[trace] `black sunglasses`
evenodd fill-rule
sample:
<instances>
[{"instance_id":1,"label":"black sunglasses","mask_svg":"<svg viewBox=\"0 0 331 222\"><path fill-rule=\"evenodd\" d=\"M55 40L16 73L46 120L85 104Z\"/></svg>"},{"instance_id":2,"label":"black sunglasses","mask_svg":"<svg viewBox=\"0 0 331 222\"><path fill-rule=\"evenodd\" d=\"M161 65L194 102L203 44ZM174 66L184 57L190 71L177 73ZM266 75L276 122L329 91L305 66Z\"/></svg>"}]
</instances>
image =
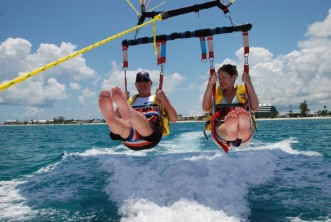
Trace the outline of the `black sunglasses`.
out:
<instances>
[{"instance_id":1,"label":"black sunglasses","mask_svg":"<svg viewBox=\"0 0 331 222\"><path fill-rule=\"evenodd\" d=\"M146 82L144 83L149 82L149 79L143 78L141 79L136 79L136 83L137 83Z\"/></svg>"}]
</instances>

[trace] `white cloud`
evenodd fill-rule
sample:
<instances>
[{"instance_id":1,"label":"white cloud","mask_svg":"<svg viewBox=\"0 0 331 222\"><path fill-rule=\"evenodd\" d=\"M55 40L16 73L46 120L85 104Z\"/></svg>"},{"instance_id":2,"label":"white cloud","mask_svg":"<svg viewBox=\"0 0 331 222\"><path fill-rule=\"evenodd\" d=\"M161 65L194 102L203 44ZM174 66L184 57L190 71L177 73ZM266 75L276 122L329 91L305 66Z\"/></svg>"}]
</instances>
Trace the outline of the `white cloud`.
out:
<instances>
[{"instance_id":1,"label":"white cloud","mask_svg":"<svg viewBox=\"0 0 331 222\"><path fill-rule=\"evenodd\" d=\"M55 101L60 100L67 98L66 89L65 85L58 82L53 78L48 79L45 83L42 77L39 77L37 81L28 80L24 82L18 88L18 85L12 87L0 94L0 100L2 104L15 105L41 106L52 106Z\"/></svg>"},{"instance_id":2,"label":"white cloud","mask_svg":"<svg viewBox=\"0 0 331 222\"><path fill-rule=\"evenodd\" d=\"M194 82L190 84L188 88L189 91L195 90L195 89L199 87L199 85L198 87L196 82Z\"/></svg>"},{"instance_id":3,"label":"white cloud","mask_svg":"<svg viewBox=\"0 0 331 222\"><path fill-rule=\"evenodd\" d=\"M79 84L77 83L69 83L69 85L70 89L75 90L80 90L81 88Z\"/></svg>"},{"instance_id":4,"label":"white cloud","mask_svg":"<svg viewBox=\"0 0 331 222\"><path fill-rule=\"evenodd\" d=\"M328 14L325 20L320 22L316 22L312 24L308 27L308 32L307 30L306 36L313 37L321 38L325 38L330 37L331 33L331 7L328 11Z\"/></svg>"},{"instance_id":5,"label":"white cloud","mask_svg":"<svg viewBox=\"0 0 331 222\"><path fill-rule=\"evenodd\" d=\"M309 108L313 111L321 110L324 105L331 106L331 91L330 87L331 83L331 42L330 38L331 34L331 8L329 14L324 21L315 23L310 25L306 34L308 38L298 43L298 50L292 51L285 55L280 55L276 57L267 49L259 47L251 47L249 58L250 72L253 84L259 97L260 103L267 103L286 108L288 110L291 105L293 109L298 109L300 103L306 100ZM242 55L243 47L236 52L237 60L225 59L222 64L227 63L231 63L237 65L239 73L242 73L244 60ZM241 76L239 76L238 82L241 83Z\"/></svg>"},{"instance_id":6,"label":"white cloud","mask_svg":"<svg viewBox=\"0 0 331 222\"><path fill-rule=\"evenodd\" d=\"M61 42L60 48L53 44L45 44L44 42L42 45L41 43L35 54L29 54L26 59L28 66L28 70L33 70L37 68L41 67L49 63L65 57L71 54L76 50L76 46L70 43ZM70 79L77 80L81 80L89 78L95 78L96 74L93 70L86 66L86 60L80 55L79 55L47 71L48 73L45 75L55 75L58 80Z\"/></svg>"},{"instance_id":7,"label":"white cloud","mask_svg":"<svg viewBox=\"0 0 331 222\"><path fill-rule=\"evenodd\" d=\"M12 79L10 78L16 77L17 73L26 69L26 58L29 54L31 49L31 43L28 41L24 39L18 38L14 39L12 38L8 38L8 39L1 43L0 46L0 59L1 75L1 79L0 81L7 80Z\"/></svg>"},{"instance_id":8,"label":"white cloud","mask_svg":"<svg viewBox=\"0 0 331 222\"><path fill-rule=\"evenodd\" d=\"M137 73L143 70L148 72L153 83L152 90L153 94L158 86L159 88L160 70L154 70L138 68L137 70L127 70L126 73L128 91L130 92L131 96L137 92L135 85L135 79ZM123 70L121 70L116 62L112 62L112 71L108 74L108 78L103 80L102 85L102 89L107 89L109 90L115 86L119 86L120 88L124 90L124 81L125 75ZM178 73L173 73L171 74L165 73L163 83L163 89L166 93L168 95L172 94L175 90L181 83L184 79L184 77Z\"/></svg>"},{"instance_id":9,"label":"white cloud","mask_svg":"<svg viewBox=\"0 0 331 222\"><path fill-rule=\"evenodd\" d=\"M66 83L71 90L80 90L80 86L78 82L73 83L69 83L70 80L78 81L88 79L97 79L96 73L86 65L86 61L81 54L46 71L38 75L31 77L23 82L9 88L0 94L0 104L44 106L52 106L56 101L65 99L69 97L68 93L66 90ZM47 64L71 54L75 51L76 46L70 43L63 43L59 46L52 44L40 44L39 48L35 52L31 52L31 43L25 39L17 38L9 38L0 44L0 65L2 73L1 78L2 83L15 78L18 76L23 75Z\"/></svg>"},{"instance_id":10,"label":"white cloud","mask_svg":"<svg viewBox=\"0 0 331 222\"><path fill-rule=\"evenodd\" d=\"M331 81L331 62L330 58L331 54L331 41L329 37L331 36L331 10L329 10L329 14L324 21L315 23L309 26L307 36L310 38L298 43L299 50L291 52L286 55L274 58L269 61L253 64L252 69L253 80L257 89L261 102L271 103L277 105L281 105L289 107L292 103L293 107L298 107L300 103L307 99L308 106L310 103L314 110L322 109L323 105L331 105L331 100L329 96L331 93L330 87ZM264 66L266 69L259 69ZM258 77L255 79L255 72ZM262 97L271 97L265 99ZM269 62L270 66L266 66Z\"/></svg>"},{"instance_id":11,"label":"white cloud","mask_svg":"<svg viewBox=\"0 0 331 222\"><path fill-rule=\"evenodd\" d=\"M91 98L95 98L96 94L96 93L92 91L88 88L85 88L83 91L81 96L78 96L79 103L83 106L85 106L86 102L86 99Z\"/></svg>"},{"instance_id":12,"label":"white cloud","mask_svg":"<svg viewBox=\"0 0 331 222\"><path fill-rule=\"evenodd\" d=\"M28 119L38 118L43 115L44 111L44 109L40 109L35 107L28 106L25 108L24 117Z\"/></svg>"}]
</instances>

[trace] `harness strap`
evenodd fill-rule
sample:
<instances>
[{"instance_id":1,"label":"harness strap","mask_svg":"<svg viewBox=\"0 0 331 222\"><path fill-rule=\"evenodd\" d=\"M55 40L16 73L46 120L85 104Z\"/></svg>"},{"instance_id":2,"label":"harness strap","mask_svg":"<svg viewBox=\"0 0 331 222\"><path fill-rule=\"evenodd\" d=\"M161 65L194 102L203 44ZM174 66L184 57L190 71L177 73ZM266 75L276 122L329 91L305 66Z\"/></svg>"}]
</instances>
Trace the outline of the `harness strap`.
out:
<instances>
[{"instance_id":1,"label":"harness strap","mask_svg":"<svg viewBox=\"0 0 331 222\"><path fill-rule=\"evenodd\" d=\"M221 110L219 110L213 114L209 122L205 124L211 124L211 131L212 137L214 141L218 146L222 147L225 152L227 153L229 150L229 149L231 146L235 141L227 141L223 139L217 134L215 125L219 123L224 123L224 121L222 118L224 114L225 117L226 113L227 113L235 109L232 106L229 111ZM254 132L254 131L252 128L250 136L247 138L241 140L240 139L238 144L235 145L240 146L240 144L245 144L250 141L253 136ZM251 116L251 120L250 124L252 125L253 118Z\"/></svg>"},{"instance_id":2,"label":"harness strap","mask_svg":"<svg viewBox=\"0 0 331 222\"><path fill-rule=\"evenodd\" d=\"M146 106L132 106L132 108L139 112L143 113L148 120L148 122L159 121L160 121L161 124L161 118L160 109L158 109L153 108L159 105L153 104L152 105ZM142 147L147 145L152 144L152 142L143 140L139 137L141 137L137 131L136 129L131 128L130 135L127 141L124 141L124 144L128 145L132 147Z\"/></svg>"},{"instance_id":3,"label":"harness strap","mask_svg":"<svg viewBox=\"0 0 331 222\"><path fill-rule=\"evenodd\" d=\"M242 32L243 38L244 52L243 57L244 55L244 73L245 71L248 75L249 73L249 66L248 62L249 50L249 46L248 31L244 31ZM248 109L250 109L250 103L249 96L247 90L247 86L245 83L246 95L246 101ZM253 123L256 128L255 122L252 116L251 121L251 128L253 128L252 123L253 121Z\"/></svg>"},{"instance_id":4,"label":"harness strap","mask_svg":"<svg viewBox=\"0 0 331 222\"><path fill-rule=\"evenodd\" d=\"M127 69L128 67L128 54L127 49L128 51L128 46L124 44L122 44L123 59L123 63L122 67L123 69Z\"/></svg>"},{"instance_id":5,"label":"harness strap","mask_svg":"<svg viewBox=\"0 0 331 222\"><path fill-rule=\"evenodd\" d=\"M207 37L208 45L208 49L209 51L208 56L209 54L210 68L210 76L215 75L216 73L214 65L214 53L213 40L213 36L211 35ZM216 82L213 86L212 91L213 110L214 113L216 110Z\"/></svg>"},{"instance_id":6,"label":"harness strap","mask_svg":"<svg viewBox=\"0 0 331 222\"><path fill-rule=\"evenodd\" d=\"M159 89L162 89L163 83L164 72L163 72L165 61L166 63L166 40L164 39L160 40L162 41L157 42L157 55L157 65L160 65L161 68L159 78Z\"/></svg>"},{"instance_id":7,"label":"harness strap","mask_svg":"<svg viewBox=\"0 0 331 222\"><path fill-rule=\"evenodd\" d=\"M248 35L248 31L243 31L243 38L244 50L244 54L249 54L249 44Z\"/></svg>"},{"instance_id":8,"label":"harness strap","mask_svg":"<svg viewBox=\"0 0 331 222\"><path fill-rule=\"evenodd\" d=\"M215 119L218 119L220 116L219 112L215 112L212 117L211 120L211 132L214 142L221 147L222 147L225 153L228 153L229 149L227 145L224 144L217 139L216 132L215 133L216 129L215 126L214 122L215 124Z\"/></svg>"},{"instance_id":9,"label":"harness strap","mask_svg":"<svg viewBox=\"0 0 331 222\"><path fill-rule=\"evenodd\" d=\"M161 65L165 63L166 61L166 40L161 40L161 41L157 43L157 65Z\"/></svg>"},{"instance_id":10,"label":"harness strap","mask_svg":"<svg viewBox=\"0 0 331 222\"><path fill-rule=\"evenodd\" d=\"M201 61L206 62L207 58L206 47L205 38L204 36L200 36L199 38L200 42L201 54Z\"/></svg>"},{"instance_id":11,"label":"harness strap","mask_svg":"<svg viewBox=\"0 0 331 222\"><path fill-rule=\"evenodd\" d=\"M208 45L209 54L209 58L210 60L214 60L214 53L213 40L213 36L211 35L207 37Z\"/></svg>"},{"instance_id":12,"label":"harness strap","mask_svg":"<svg viewBox=\"0 0 331 222\"><path fill-rule=\"evenodd\" d=\"M125 91L127 91L127 80L126 71L128 67L128 46L124 44L122 44L123 60L122 68L124 71L124 79Z\"/></svg>"}]
</instances>

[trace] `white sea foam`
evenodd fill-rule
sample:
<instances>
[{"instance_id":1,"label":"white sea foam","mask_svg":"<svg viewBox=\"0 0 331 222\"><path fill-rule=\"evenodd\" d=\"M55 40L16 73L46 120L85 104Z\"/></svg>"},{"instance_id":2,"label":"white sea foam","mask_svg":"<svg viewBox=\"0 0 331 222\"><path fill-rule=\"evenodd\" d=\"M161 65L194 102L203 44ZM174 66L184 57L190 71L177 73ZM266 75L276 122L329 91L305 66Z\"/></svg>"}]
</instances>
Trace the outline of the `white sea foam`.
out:
<instances>
[{"instance_id":1,"label":"white sea foam","mask_svg":"<svg viewBox=\"0 0 331 222\"><path fill-rule=\"evenodd\" d=\"M20 184L24 183L23 182L15 181L0 181L0 219L3 219L7 221L14 221L21 220L26 221L30 219L36 212L26 205L26 199L23 197L21 195L16 187Z\"/></svg>"},{"instance_id":2,"label":"white sea foam","mask_svg":"<svg viewBox=\"0 0 331 222\"><path fill-rule=\"evenodd\" d=\"M82 153L72 153L68 155L91 156L95 156L109 154L118 155L141 156L146 156L150 153L158 154L161 153L177 153L198 152L201 142L198 141L204 138L202 132L196 131L197 132L192 132L180 134L171 140L162 140L155 149L142 150L137 152L129 149L124 145L120 144L116 146L109 148L98 148L94 147Z\"/></svg>"},{"instance_id":3,"label":"white sea foam","mask_svg":"<svg viewBox=\"0 0 331 222\"><path fill-rule=\"evenodd\" d=\"M48 165L39 169L36 173L37 174L41 174L46 173L53 170L55 168L65 159L69 156L70 156L70 154L66 152L65 151L62 157L61 161Z\"/></svg>"},{"instance_id":4,"label":"white sea foam","mask_svg":"<svg viewBox=\"0 0 331 222\"><path fill-rule=\"evenodd\" d=\"M179 134L170 140L162 140L158 146L163 152L170 153L180 153L195 152L199 151L202 144L201 140L205 140L203 133L200 131L195 131L191 132L188 132Z\"/></svg>"},{"instance_id":5,"label":"white sea foam","mask_svg":"<svg viewBox=\"0 0 331 222\"><path fill-rule=\"evenodd\" d=\"M268 150L274 150L278 149L281 150L286 153L293 155L297 155L314 156L321 156L323 155L319 153L314 151L299 151L292 148L291 144L300 143L294 138L290 138L285 140L274 143L262 144L260 146L256 147L249 147L242 149L238 149L235 151L249 151Z\"/></svg>"},{"instance_id":6,"label":"white sea foam","mask_svg":"<svg viewBox=\"0 0 331 222\"><path fill-rule=\"evenodd\" d=\"M288 221L293 222L322 222L320 221L327 222L331 222L331 220L330 216L326 217L322 217L317 220L306 220L302 219L299 217L287 217Z\"/></svg>"},{"instance_id":7,"label":"white sea foam","mask_svg":"<svg viewBox=\"0 0 331 222\"><path fill-rule=\"evenodd\" d=\"M246 220L250 214L250 210L246 196L252 187L262 185L273 180L275 171L279 170L278 161L286 155L296 155L317 156L321 154L315 152L297 151L290 146L298 142L293 138L275 143L263 144L257 144L226 154L218 149L210 149L206 151L201 148L203 136L200 131L178 134L173 140L162 140L157 149L146 150L137 152L128 149L121 145L110 148L92 148L81 153L64 153L62 160L57 163L42 168L29 179L30 184L54 181L46 187L31 194L26 190L22 192L17 186L24 183L15 181L0 182L0 219L11 220L28 220L37 213L26 204L26 197L36 201L40 198L47 196L47 200L69 200L76 195L76 185L66 183L67 178L75 174L75 178L82 178L86 181L90 181L91 174L85 171L87 162L81 158L98 160L100 164L100 169L109 173L109 177L104 188L110 200L114 201L119 207L123 222L158 221L202 221L206 222L223 221L241 221ZM278 150L284 152L268 152ZM290 176L294 176L290 173L286 177Z\"/></svg>"},{"instance_id":8,"label":"white sea foam","mask_svg":"<svg viewBox=\"0 0 331 222\"><path fill-rule=\"evenodd\" d=\"M131 199L124 204L120 210L122 215L124 215L120 222L156 222L154 221L163 222L171 222L175 221L186 222L199 222L203 221L216 222L222 221L227 222L238 222L243 221L239 218L233 217L227 215L222 211L214 210L208 207L203 206L195 201L189 201L185 199L181 199L170 206L166 207L164 206L160 206L154 203L147 200L135 200Z\"/></svg>"},{"instance_id":9,"label":"white sea foam","mask_svg":"<svg viewBox=\"0 0 331 222\"><path fill-rule=\"evenodd\" d=\"M317 156L321 154L315 152L297 151L290 146L297 143L297 139L291 138L276 143L262 144L257 144L225 154L221 151L215 150L204 151L200 149L200 132L192 132L179 135L174 139L163 143L162 155L154 156L148 160L137 157L123 155L100 157L101 168L111 173L105 191L111 200L117 203L123 217L122 221L198 221L236 221L247 220L250 210L246 197L250 188L264 184L273 180L275 171L279 170L278 161L286 155L294 155ZM267 152L271 150L279 150L285 153L279 156L280 152Z\"/></svg>"},{"instance_id":10,"label":"white sea foam","mask_svg":"<svg viewBox=\"0 0 331 222\"><path fill-rule=\"evenodd\" d=\"M117 203L118 207L122 208L123 221L158 221L171 217L179 218L185 214L190 216L183 221L194 221L194 218L202 218L202 215L212 215L198 221L238 221L242 218L248 218L250 211L246 198L249 188L265 183L273 178L273 173L276 168L274 156L260 152L234 153L230 155L220 155L210 152L203 153L199 152L175 153L171 153L155 156L149 160L143 158L124 155L118 155L100 156L101 169L108 171L110 175L105 191L111 200ZM149 207L155 209L154 213L150 212ZM177 149L181 150L181 144Z\"/></svg>"}]
</instances>

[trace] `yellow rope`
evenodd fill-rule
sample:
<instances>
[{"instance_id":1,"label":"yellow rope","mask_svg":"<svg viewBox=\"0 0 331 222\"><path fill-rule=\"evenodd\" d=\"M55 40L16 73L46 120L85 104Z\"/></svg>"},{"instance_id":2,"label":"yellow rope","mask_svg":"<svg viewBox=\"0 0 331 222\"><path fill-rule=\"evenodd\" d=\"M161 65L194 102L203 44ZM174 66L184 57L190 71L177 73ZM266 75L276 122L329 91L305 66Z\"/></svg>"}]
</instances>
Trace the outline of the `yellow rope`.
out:
<instances>
[{"instance_id":1,"label":"yellow rope","mask_svg":"<svg viewBox=\"0 0 331 222\"><path fill-rule=\"evenodd\" d=\"M152 11L157 8L166 3L167 2L163 2L154 7L148 10L148 12Z\"/></svg>"},{"instance_id":2,"label":"yellow rope","mask_svg":"<svg viewBox=\"0 0 331 222\"><path fill-rule=\"evenodd\" d=\"M64 62L77 56L93 49L100 46L113 40L129 33L133 31L156 21L157 20L162 20L162 18L161 14L156 16L151 20L140 25L134 27L122 32L107 38L101 41L75 52L69 55L52 62L42 67L36 69L28 73L22 75L14 79L1 84L0 87L0 92L27 79L40 73L54 67L59 64Z\"/></svg>"},{"instance_id":3,"label":"yellow rope","mask_svg":"<svg viewBox=\"0 0 331 222\"><path fill-rule=\"evenodd\" d=\"M134 7L130 1L131 0L127 0L128 3L135 12L136 12L137 16L141 15L139 13Z\"/></svg>"}]
</instances>

